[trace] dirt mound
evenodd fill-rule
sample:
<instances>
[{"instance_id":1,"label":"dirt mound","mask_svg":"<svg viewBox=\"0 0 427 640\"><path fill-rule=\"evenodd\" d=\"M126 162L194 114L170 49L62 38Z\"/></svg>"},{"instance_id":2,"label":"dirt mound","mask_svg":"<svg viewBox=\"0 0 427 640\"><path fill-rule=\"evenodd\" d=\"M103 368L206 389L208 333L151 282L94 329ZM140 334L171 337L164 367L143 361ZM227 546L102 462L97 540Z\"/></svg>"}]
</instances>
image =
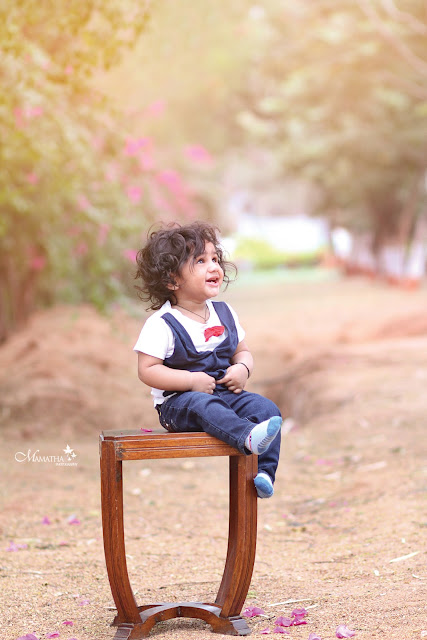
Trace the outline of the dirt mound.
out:
<instances>
[{"instance_id":1,"label":"dirt mound","mask_svg":"<svg viewBox=\"0 0 427 640\"><path fill-rule=\"evenodd\" d=\"M388 339L401 338L415 336L427 336L427 315L424 311L420 313L413 313L402 317L394 318L385 324L377 331L375 333L373 337L379 339Z\"/></svg>"},{"instance_id":2,"label":"dirt mound","mask_svg":"<svg viewBox=\"0 0 427 640\"><path fill-rule=\"evenodd\" d=\"M145 409L151 406L148 392L138 380L136 374L136 360L133 356L132 349L141 323L120 312L111 317L102 316L91 308L82 306L77 308L59 307L36 314L28 326L10 339L0 350L0 425L4 428L12 428L25 437L31 437L57 430L65 434L98 432L104 429L124 428L124 420L131 428L140 423Z\"/></svg>"},{"instance_id":3,"label":"dirt mound","mask_svg":"<svg viewBox=\"0 0 427 640\"><path fill-rule=\"evenodd\" d=\"M157 424L148 389L138 381L132 348L142 324L144 312L136 319L119 310L110 316L103 316L89 306L71 307L63 306L44 311L35 315L27 327L16 334L0 348L0 428L13 430L25 438L61 431L64 435L79 433L97 433L106 429L131 428L141 425ZM256 373L248 388L269 395L283 410L301 422L306 422L314 415L335 409L337 403L346 401L339 395L340 375L332 382L330 375L351 366L355 370L369 366L370 355L355 352L351 347L360 342L361 336L375 341L398 340L408 336L427 336L427 319L424 313L417 311L403 317L397 316L368 329L366 323L357 331L349 332L344 342L339 324L330 334L327 340L332 347L321 351L311 343L308 356L304 355L308 348L303 349L298 358L298 350L293 344L294 354L289 357L293 336L289 331L285 339L275 336L275 345L260 332L251 343L257 363ZM294 332L300 344L304 344L305 336L313 336L312 327L308 325L303 335L299 324L295 323ZM381 357L391 366L394 358L385 344ZM280 366L277 376L270 372ZM316 326L320 333L323 327Z\"/></svg>"}]
</instances>

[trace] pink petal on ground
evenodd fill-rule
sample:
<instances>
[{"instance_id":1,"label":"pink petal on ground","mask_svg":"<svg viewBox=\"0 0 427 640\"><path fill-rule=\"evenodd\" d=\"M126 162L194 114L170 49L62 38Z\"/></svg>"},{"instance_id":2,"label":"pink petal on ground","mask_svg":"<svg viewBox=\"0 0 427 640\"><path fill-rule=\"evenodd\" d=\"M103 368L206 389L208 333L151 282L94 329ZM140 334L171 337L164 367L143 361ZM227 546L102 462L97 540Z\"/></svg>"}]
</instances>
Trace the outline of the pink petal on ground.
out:
<instances>
[{"instance_id":1,"label":"pink petal on ground","mask_svg":"<svg viewBox=\"0 0 427 640\"><path fill-rule=\"evenodd\" d=\"M74 625L74 622L72 621L65 621L61 624L65 625L72 626Z\"/></svg>"},{"instance_id":2,"label":"pink petal on ground","mask_svg":"<svg viewBox=\"0 0 427 640\"><path fill-rule=\"evenodd\" d=\"M262 630L261 629L260 634L267 634L271 633L271 632L270 628L266 628Z\"/></svg>"},{"instance_id":3,"label":"pink petal on ground","mask_svg":"<svg viewBox=\"0 0 427 640\"><path fill-rule=\"evenodd\" d=\"M19 551L19 550L28 548L28 545L26 544L16 544L15 542L11 541L9 547L5 549L7 550L5 551L14 552Z\"/></svg>"},{"instance_id":4,"label":"pink petal on ground","mask_svg":"<svg viewBox=\"0 0 427 640\"><path fill-rule=\"evenodd\" d=\"M273 633L277 633L288 634L290 635L290 632L286 630L283 626L278 626L274 629Z\"/></svg>"},{"instance_id":5,"label":"pink petal on ground","mask_svg":"<svg viewBox=\"0 0 427 640\"><path fill-rule=\"evenodd\" d=\"M90 602L90 600L88 599L84 599L79 602L80 607L81 606L85 606L89 604Z\"/></svg>"},{"instance_id":6,"label":"pink petal on ground","mask_svg":"<svg viewBox=\"0 0 427 640\"><path fill-rule=\"evenodd\" d=\"M27 634L25 636L21 636L16 640L40 640L33 634Z\"/></svg>"},{"instance_id":7,"label":"pink petal on ground","mask_svg":"<svg viewBox=\"0 0 427 640\"><path fill-rule=\"evenodd\" d=\"M306 609L304 608L297 608L293 610L291 614L293 617L300 618L304 618L308 613Z\"/></svg>"},{"instance_id":8,"label":"pink petal on ground","mask_svg":"<svg viewBox=\"0 0 427 640\"><path fill-rule=\"evenodd\" d=\"M307 624L307 621L300 618L294 618L293 623L292 622L293 626L295 626L303 625Z\"/></svg>"},{"instance_id":9,"label":"pink petal on ground","mask_svg":"<svg viewBox=\"0 0 427 640\"><path fill-rule=\"evenodd\" d=\"M335 634L337 638L350 638L356 635L356 631L350 630L347 626L343 625L339 625L336 630L336 634Z\"/></svg>"},{"instance_id":10,"label":"pink petal on ground","mask_svg":"<svg viewBox=\"0 0 427 640\"><path fill-rule=\"evenodd\" d=\"M290 619L290 618L282 616L281 616L277 618L275 622L276 625L285 627L289 627L293 625L293 620Z\"/></svg>"},{"instance_id":11,"label":"pink petal on ground","mask_svg":"<svg viewBox=\"0 0 427 640\"><path fill-rule=\"evenodd\" d=\"M73 525L80 525L81 523L79 519L74 515L72 515L67 519L68 524Z\"/></svg>"},{"instance_id":12,"label":"pink petal on ground","mask_svg":"<svg viewBox=\"0 0 427 640\"><path fill-rule=\"evenodd\" d=\"M46 525L50 525L51 523L51 521L48 516L44 516L42 520L41 519L41 524Z\"/></svg>"},{"instance_id":13,"label":"pink petal on ground","mask_svg":"<svg viewBox=\"0 0 427 640\"><path fill-rule=\"evenodd\" d=\"M57 632L51 632L53 633L46 634L46 638L55 638L60 637L60 634Z\"/></svg>"},{"instance_id":14,"label":"pink petal on ground","mask_svg":"<svg viewBox=\"0 0 427 640\"><path fill-rule=\"evenodd\" d=\"M148 433L152 432L153 431L152 429L142 428L142 427L140 428L141 432Z\"/></svg>"},{"instance_id":15,"label":"pink petal on ground","mask_svg":"<svg viewBox=\"0 0 427 640\"><path fill-rule=\"evenodd\" d=\"M308 640L323 640L320 637L320 636L313 632L312 631L309 635Z\"/></svg>"},{"instance_id":16,"label":"pink petal on ground","mask_svg":"<svg viewBox=\"0 0 427 640\"><path fill-rule=\"evenodd\" d=\"M243 611L242 615L249 618L264 614L265 614L265 611L258 607L254 606L249 607Z\"/></svg>"}]
</instances>

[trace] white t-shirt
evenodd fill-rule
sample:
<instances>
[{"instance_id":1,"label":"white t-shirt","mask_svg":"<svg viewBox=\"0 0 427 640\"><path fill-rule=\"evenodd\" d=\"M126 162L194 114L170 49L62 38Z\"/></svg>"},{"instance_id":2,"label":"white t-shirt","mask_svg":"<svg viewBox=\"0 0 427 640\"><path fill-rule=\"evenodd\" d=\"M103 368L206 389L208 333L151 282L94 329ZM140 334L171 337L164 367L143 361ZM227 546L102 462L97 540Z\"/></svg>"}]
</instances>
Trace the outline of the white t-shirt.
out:
<instances>
[{"instance_id":1,"label":"white t-shirt","mask_svg":"<svg viewBox=\"0 0 427 640\"><path fill-rule=\"evenodd\" d=\"M172 308L169 300L148 318L143 326L133 350L164 360L173 354L175 346L175 341L173 333L170 327L161 317L166 313L170 313L179 321L188 333L195 347L198 352L213 351L227 336L227 330L220 336L213 336L206 342L204 332L208 327L220 326L221 322L210 299L207 304L209 312L209 320L203 324L185 316L178 308ZM245 337L245 332L239 323L237 315L231 307L227 305L234 319L238 335L239 344ZM160 404L164 401L163 390L152 388L151 392L155 405Z\"/></svg>"}]
</instances>

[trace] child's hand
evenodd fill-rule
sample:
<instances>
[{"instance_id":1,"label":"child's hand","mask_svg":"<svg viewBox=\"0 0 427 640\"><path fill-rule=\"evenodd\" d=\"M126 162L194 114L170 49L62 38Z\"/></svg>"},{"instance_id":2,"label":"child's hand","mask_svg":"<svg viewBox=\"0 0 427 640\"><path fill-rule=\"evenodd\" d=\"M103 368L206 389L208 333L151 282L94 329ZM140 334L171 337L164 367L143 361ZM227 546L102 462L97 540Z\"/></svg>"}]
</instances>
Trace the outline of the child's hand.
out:
<instances>
[{"instance_id":1,"label":"child's hand","mask_svg":"<svg viewBox=\"0 0 427 640\"><path fill-rule=\"evenodd\" d=\"M204 392L209 394L213 394L216 384L215 378L203 372L191 372L191 391L195 391Z\"/></svg>"},{"instance_id":2,"label":"child's hand","mask_svg":"<svg viewBox=\"0 0 427 640\"><path fill-rule=\"evenodd\" d=\"M227 368L226 375L222 379L217 381L217 384L222 384L226 386L229 390L237 394L241 392L244 388L248 378L247 369L240 364L237 363Z\"/></svg>"}]
</instances>

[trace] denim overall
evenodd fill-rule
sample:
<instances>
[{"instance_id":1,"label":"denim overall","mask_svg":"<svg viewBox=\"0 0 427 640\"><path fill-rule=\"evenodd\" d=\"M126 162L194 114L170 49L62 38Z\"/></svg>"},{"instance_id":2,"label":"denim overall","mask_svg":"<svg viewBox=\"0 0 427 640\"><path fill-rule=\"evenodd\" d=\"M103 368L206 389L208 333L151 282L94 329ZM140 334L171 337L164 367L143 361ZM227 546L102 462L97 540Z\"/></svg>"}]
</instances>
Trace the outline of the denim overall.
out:
<instances>
[{"instance_id":1,"label":"denim overall","mask_svg":"<svg viewBox=\"0 0 427 640\"><path fill-rule=\"evenodd\" d=\"M273 416L280 415L280 411L272 401L260 395L245 391L236 394L230 391L223 385L217 385L212 395L207 393L194 391L178 392L165 392L164 396L169 396L161 405L157 405L160 422L165 429L174 432L204 431L231 445L246 454L250 453L245 447L244 443L253 426ZM173 354L164 360L164 365L172 368L197 372L203 371L218 380L224 376L238 345L238 337L234 319L225 302L212 302L222 324L226 329L224 341L212 351L197 352L187 331L172 314L166 313L162 317L172 330L175 340L175 348ZM267 473L274 483L280 452L280 432L267 451L259 456L258 469Z\"/></svg>"}]
</instances>

